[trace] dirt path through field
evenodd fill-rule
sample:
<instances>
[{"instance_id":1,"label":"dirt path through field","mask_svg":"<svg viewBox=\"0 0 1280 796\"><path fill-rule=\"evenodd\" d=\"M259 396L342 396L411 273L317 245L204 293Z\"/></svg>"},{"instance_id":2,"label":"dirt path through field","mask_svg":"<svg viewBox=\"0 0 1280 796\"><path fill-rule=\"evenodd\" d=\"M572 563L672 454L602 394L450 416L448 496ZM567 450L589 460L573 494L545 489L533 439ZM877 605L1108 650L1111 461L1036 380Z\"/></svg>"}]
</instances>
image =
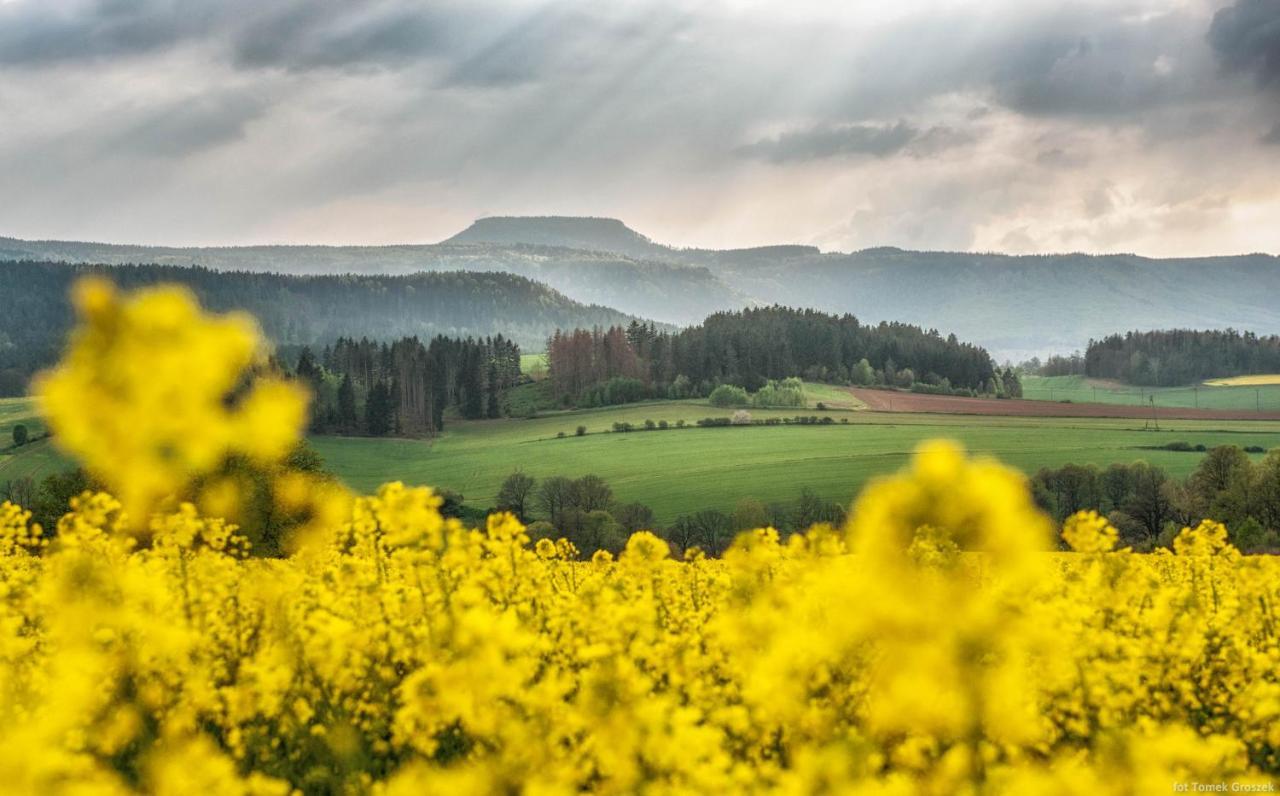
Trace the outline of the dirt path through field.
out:
<instances>
[{"instance_id":1,"label":"dirt path through field","mask_svg":"<svg viewBox=\"0 0 1280 796\"><path fill-rule=\"evenodd\" d=\"M1148 419L1153 417L1152 407L1086 403L1070 403L1029 400L1009 400L945 396L860 388L847 388L850 393L865 404L869 410L916 413L991 415L1035 417L1083 417ZM1164 407L1156 406L1154 415L1160 419L1208 420L1280 420L1280 411L1219 410Z\"/></svg>"}]
</instances>

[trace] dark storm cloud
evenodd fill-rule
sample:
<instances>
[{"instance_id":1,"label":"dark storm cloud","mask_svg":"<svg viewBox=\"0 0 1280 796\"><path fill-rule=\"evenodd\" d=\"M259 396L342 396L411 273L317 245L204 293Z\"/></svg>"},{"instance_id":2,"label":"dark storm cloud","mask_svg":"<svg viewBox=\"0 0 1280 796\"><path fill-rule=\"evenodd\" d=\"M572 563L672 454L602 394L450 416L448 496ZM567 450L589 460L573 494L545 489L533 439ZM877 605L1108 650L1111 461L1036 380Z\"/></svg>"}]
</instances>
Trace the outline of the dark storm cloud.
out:
<instances>
[{"instance_id":1,"label":"dark storm cloud","mask_svg":"<svg viewBox=\"0 0 1280 796\"><path fill-rule=\"evenodd\" d=\"M172 0L49 0L45 2L24 2L0 4L0 64L39 64L141 55L169 48L180 41L200 35L217 26L221 13L215 3L195 2L181 8Z\"/></svg>"},{"instance_id":2,"label":"dark storm cloud","mask_svg":"<svg viewBox=\"0 0 1280 796\"><path fill-rule=\"evenodd\" d=\"M1034 216L1071 218L1104 171L1116 189L1081 229L1143 217L1175 186L1245 196L1239 177L1266 172L1280 130L1267 86L1276 87L1275 0L973 0L957 3L902 0L892 4L648 0L0 0L0 228L74 232L92 221L103 236L128 237L115 225L211 240L283 229L304 236L361 211L384 240L396 234L380 220L391 216L418 238L414 207L442 208L460 216L533 211L650 214L681 234L696 235L697 224L722 231L774 201L774 218L794 218L800 236L841 229L856 210L868 225L880 217L903 243L962 246L1019 228L1032 237L1046 234ZM1226 153L1251 167L1217 177L1181 165L1190 150ZM843 175L851 184L912 182L923 189L869 200L831 185ZM792 189L808 201L753 197L755 179ZM70 172L84 189L73 213L61 185ZM123 179L147 188L105 203ZM967 213L953 217L950 203L963 196Z\"/></svg>"},{"instance_id":3,"label":"dark storm cloud","mask_svg":"<svg viewBox=\"0 0 1280 796\"><path fill-rule=\"evenodd\" d=\"M896 102L915 103L957 91L984 94L1001 106L1029 116L1131 119L1155 108L1201 101L1219 95L1204 42L1206 19L1177 9L1143 13L1135 3L1119 2L1104 7L1084 4L1019 4L998 15L975 14L969 9L911 16L886 29L865 46L857 63L866 79L849 84L842 107L847 111L883 112Z\"/></svg>"},{"instance_id":4,"label":"dark storm cloud","mask_svg":"<svg viewBox=\"0 0 1280 796\"><path fill-rule=\"evenodd\" d=\"M242 67L275 67L293 70L375 65L393 66L444 54L467 33L466 27L447 3L426 5L398 2L352 3L344 0L296 0L259 11L253 24L233 33L232 48L235 62Z\"/></svg>"},{"instance_id":5,"label":"dark storm cloud","mask_svg":"<svg viewBox=\"0 0 1280 796\"><path fill-rule=\"evenodd\" d=\"M1214 16L1208 35L1209 43L1225 69L1252 75L1260 86L1274 90L1280 90L1280 0L1237 0L1234 4L1218 11Z\"/></svg>"},{"instance_id":6,"label":"dark storm cloud","mask_svg":"<svg viewBox=\"0 0 1280 796\"><path fill-rule=\"evenodd\" d=\"M227 62L242 70L279 69L291 72L340 69L405 68L424 63L440 63L440 85L489 86L526 82L564 62L582 64L583 42L591 42L592 53L606 56L616 37L644 32L617 25L608 8L565 2L552 3L531 11L484 0L369 0L278 0L268 3L246 0L31 0L0 5L0 64L37 66L55 63L144 56L193 42L212 47Z\"/></svg>"},{"instance_id":7,"label":"dark storm cloud","mask_svg":"<svg viewBox=\"0 0 1280 796\"><path fill-rule=\"evenodd\" d=\"M215 147L242 139L247 125L263 114L267 107L265 99L253 93L228 93L219 95L202 95L147 109L112 133L102 136L101 155L119 154L125 152L146 156L177 158L195 154Z\"/></svg>"},{"instance_id":8,"label":"dark storm cloud","mask_svg":"<svg viewBox=\"0 0 1280 796\"><path fill-rule=\"evenodd\" d=\"M805 130L790 132L742 146L736 150L739 154L776 163L811 160L835 157L866 156L881 158L904 152L924 156L969 141L969 137L943 125L922 130L904 121L892 124L879 125L873 124L825 125Z\"/></svg>"}]
</instances>

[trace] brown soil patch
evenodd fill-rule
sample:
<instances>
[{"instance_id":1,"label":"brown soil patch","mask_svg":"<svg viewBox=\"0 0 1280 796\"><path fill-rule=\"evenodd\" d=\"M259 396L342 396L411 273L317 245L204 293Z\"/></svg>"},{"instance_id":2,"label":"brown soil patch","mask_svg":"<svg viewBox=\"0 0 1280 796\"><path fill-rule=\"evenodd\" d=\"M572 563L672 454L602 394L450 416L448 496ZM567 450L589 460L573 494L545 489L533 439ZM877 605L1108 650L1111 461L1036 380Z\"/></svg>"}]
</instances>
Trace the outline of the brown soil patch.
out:
<instances>
[{"instance_id":1,"label":"brown soil patch","mask_svg":"<svg viewBox=\"0 0 1280 796\"><path fill-rule=\"evenodd\" d=\"M1065 403L1031 400L1010 400L945 396L860 388L848 388L850 393L867 405L869 410L915 413L959 414L1037 417L1084 417L1150 419L1154 414L1150 407L1089 403ZM1225 410L1157 407L1154 415L1160 419L1247 420L1280 420L1280 412L1274 411Z\"/></svg>"}]
</instances>

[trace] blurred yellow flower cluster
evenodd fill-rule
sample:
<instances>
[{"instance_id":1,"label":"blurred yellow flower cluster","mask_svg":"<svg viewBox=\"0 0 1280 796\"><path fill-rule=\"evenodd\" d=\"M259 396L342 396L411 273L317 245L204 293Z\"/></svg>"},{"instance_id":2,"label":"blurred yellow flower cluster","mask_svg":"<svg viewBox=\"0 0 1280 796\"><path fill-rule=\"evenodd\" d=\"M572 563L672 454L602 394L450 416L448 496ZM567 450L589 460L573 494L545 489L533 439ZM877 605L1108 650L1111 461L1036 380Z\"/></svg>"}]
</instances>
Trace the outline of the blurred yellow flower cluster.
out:
<instances>
[{"instance_id":1,"label":"blurred yellow flower cluster","mask_svg":"<svg viewBox=\"0 0 1280 796\"><path fill-rule=\"evenodd\" d=\"M253 558L234 526L169 497L208 465L175 425L151 430L123 397L147 393L147 379L96 373L88 354L193 346L230 374L186 383L219 396L173 396L187 416L235 427L260 410L227 408L222 396L242 377L228 366L254 347L174 293L119 301L109 293L86 308L89 326L47 391L82 383L121 412L92 409L100 429L79 428L67 443L132 503L99 492L81 495L55 529L38 529L18 506L0 505L0 778L7 792L158 793L851 793L882 794L1171 792L1182 783L1266 784L1280 769L1279 563L1238 554L1215 522L1182 532L1173 554L1114 551L1115 532L1096 516L1073 517L1065 536L1076 552L1050 553L1051 533L1017 474L940 442L922 448L908 471L868 487L843 530L821 525L784 541L770 528L743 534L723 558L672 557L663 539L643 531L617 557L581 561L569 542L531 541L512 515L495 515L479 530L441 516L432 490L388 483L376 495L327 505L287 559ZM191 324L179 334L150 337L142 308L164 295ZM114 465L94 448L125 436L124 423L145 440ZM44 402L61 434L79 422L59 413L84 410L63 394ZM192 429L201 446L242 451L223 430ZM302 501L306 483L279 488ZM145 491L126 490L135 474L147 480ZM180 352L166 349L155 360L180 362ZM156 389L177 390L177 380L160 377Z\"/></svg>"},{"instance_id":2,"label":"blurred yellow flower cluster","mask_svg":"<svg viewBox=\"0 0 1280 796\"><path fill-rule=\"evenodd\" d=\"M306 419L306 394L294 384L269 376L247 383L250 367L263 363L265 350L253 319L245 315L206 316L189 293L177 287L153 288L122 298L107 281L93 277L77 284L73 300L81 321L62 364L40 378L34 394L57 439L122 501L130 517L143 517L195 477L215 470L229 454L239 453L266 464L277 461L295 445Z\"/></svg>"}]
</instances>

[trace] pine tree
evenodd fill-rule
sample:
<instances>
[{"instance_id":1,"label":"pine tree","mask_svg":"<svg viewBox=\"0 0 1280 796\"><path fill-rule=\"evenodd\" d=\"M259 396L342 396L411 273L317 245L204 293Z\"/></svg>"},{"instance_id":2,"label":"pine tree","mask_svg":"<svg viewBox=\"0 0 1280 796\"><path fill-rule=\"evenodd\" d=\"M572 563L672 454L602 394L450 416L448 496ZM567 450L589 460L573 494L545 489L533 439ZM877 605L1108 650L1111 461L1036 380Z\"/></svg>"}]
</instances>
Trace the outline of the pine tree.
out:
<instances>
[{"instance_id":1,"label":"pine tree","mask_svg":"<svg viewBox=\"0 0 1280 796\"><path fill-rule=\"evenodd\" d=\"M337 393L337 423L340 431L351 433L357 430L358 420L356 408L354 388L350 373L344 375Z\"/></svg>"},{"instance_id":2,"label":"pine tree","mask_svg":"<svg viewBox=\"0 0 1280 796\"><path fill-rule=\"evenodd\" d=\"M392 429L392 408L390 392L385 382L378 380L370 390L366 407L366 425L367 433L372 436L386 436Z\"/></svg>"},{"instance_id":3,"label":"pine tree","mask_svg":"<svg viewBox=\"0 0 1280 796\"><path fill-rule=\"evenodd\" d=\"M491 361L488 367L487 394L487 401L486 416L491 419L500 417L498 370L496 362Z\"/></svg>"}]
</instances>

